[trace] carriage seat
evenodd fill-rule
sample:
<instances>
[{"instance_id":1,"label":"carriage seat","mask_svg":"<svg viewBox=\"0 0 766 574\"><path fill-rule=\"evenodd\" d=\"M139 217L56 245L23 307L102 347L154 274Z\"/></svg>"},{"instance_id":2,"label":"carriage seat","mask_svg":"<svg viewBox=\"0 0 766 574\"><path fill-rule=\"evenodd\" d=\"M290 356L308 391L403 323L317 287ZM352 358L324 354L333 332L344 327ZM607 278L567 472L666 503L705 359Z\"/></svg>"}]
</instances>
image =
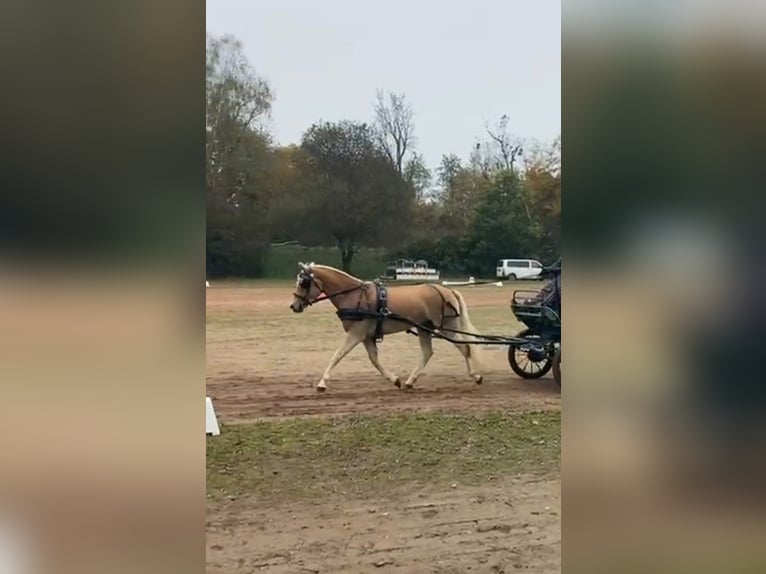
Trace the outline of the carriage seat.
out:
<instances>
[{"instance_id":1,"label":"carriage seat","mask_svg":"<svg viewBox=\"0 0 766 574\"><path fill-rule=\"evenodd\" d=\"M516 315L521 319L525 317L533 319L539 319L544 318L554 323L560 323L561 319L561 300L560 283L557 279L548 283L544 288L537 292L531 291L519 291L515 292L512 300L512 307Z\"/></svg>"}]
</instances>

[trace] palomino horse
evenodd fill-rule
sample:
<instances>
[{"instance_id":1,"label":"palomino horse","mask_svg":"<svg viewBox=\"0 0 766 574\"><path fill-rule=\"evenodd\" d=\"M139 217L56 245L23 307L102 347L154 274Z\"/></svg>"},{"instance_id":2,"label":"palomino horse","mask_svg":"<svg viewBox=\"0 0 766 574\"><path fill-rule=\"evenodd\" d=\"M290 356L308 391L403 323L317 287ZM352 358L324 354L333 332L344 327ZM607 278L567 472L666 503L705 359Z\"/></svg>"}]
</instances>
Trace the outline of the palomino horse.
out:
<instances>
[{"instance_id":1,"label":"palomino horse","mask_svg":"<svg viewBox=\"0 0 766 574\"><path fill-rule=\"evenodd\" d=\"M299 263L300 268L291 309L297 313L304 311L306 307L326 299L331 301L336 308L347 336L342 345L337 349L316 388L319 393L326 390L331 371L358 343L363 343L371 362L382 375L397 387L401 387L399 377L385 369L379 361L376 340L385 335L404 331L416 326L422 354L420 363L415 367L404 384L405 388L411 388L432 356L432 333L428 330L448 329L476 333L470 320L464 299L459 292L437 285L406 285L389 287L382 291L375 283L358 279L340 270L324 265ZM478 385L484 380L475 367L476 348L469 344L454 343L464 357L469 374ZM471 340L467 334L450 334L457 341ZM387 294L380 312L381 295ZM405 318L408 322L386 316Z\"/></svg>"}]
</instances>

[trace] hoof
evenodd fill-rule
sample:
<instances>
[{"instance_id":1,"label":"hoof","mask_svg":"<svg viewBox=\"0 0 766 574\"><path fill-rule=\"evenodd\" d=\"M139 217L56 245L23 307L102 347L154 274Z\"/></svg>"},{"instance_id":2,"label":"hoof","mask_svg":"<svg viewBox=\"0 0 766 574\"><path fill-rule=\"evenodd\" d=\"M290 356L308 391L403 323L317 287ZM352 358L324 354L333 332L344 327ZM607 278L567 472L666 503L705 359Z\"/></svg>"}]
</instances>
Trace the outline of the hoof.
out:
<instances>
[{"instance_id":1,"label":"hoof","mask_svg":"<svg viewBox=\"0 0 766 574\"><path fill-rule=\"evenodd\" d=\"M316 388L316 392L318 393L322 393L326 391L327 390L326 387L321 386L317 386Z\"/></svg>"},{"instance_id":2,"label":"hoof","mask_svg":"<svg viewBox=\"0 0 766 574\"><path fill-rule=\"evenodd\" d=\"M397 378L393 383L397 388L401 388L401 381Z\"/></svg>"},{"instance_id":3,"label":"hoof","mask_svg":"<svg viewBox=\"0 0 766 574\"><path fill-rule=\"evenodd\" d=\"M405 383L404 388L405 390L409 390L408 391L413 389L413 384L409 383Z\"/></svg>"},{"instance_id":4,"label":"hoof","mask_svg":"<svg viewBox=\"0 0 766 574\"><path fill-rule=\"evenodd\" d=\"M483 376L479 375L478 378L475 379L475 381L477 385L481 385L483 382Z\"/></svg>"}]
</instances>

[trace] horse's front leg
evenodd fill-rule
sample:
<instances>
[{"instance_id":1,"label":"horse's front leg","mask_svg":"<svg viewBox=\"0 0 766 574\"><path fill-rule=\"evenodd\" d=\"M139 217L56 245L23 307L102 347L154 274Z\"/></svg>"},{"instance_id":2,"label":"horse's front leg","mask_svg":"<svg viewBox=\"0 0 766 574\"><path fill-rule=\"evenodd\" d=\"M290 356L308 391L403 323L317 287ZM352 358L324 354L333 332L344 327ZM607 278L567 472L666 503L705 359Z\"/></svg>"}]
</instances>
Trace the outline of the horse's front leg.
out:
<instances>
[{"instance_id":1,"label":"horse's front leg","mask_svg":"<svg viewBox=\"0 0 766 574\"><path fill-rule=\"evenodd\" d=\"M329 364L316 388L317 392L322 392L326 390L327 386L326 384L329 379L331 370L357 345L363 340L352 330L347 333L345 341L336 351L331 359Z\"/></svg>"},{"instance_id":2,"label":"horse's front leg","mask_svg":"<svg viewBox=\"0 0 766 574\"><path fill-rule=\"evenodd\" d=\"M417 379L427 364L433 354L432 345L432 339L431 334L419 330L418 334L421 350L421 362L414 368L406 382L404 383L405 389L411 389Z\"/></svg>"},{"instance_id":3,"label":"horse's front leg","mask_svg":"<svg viewBox=\"0 0 766 574\"><path fill-rule=\"evenodd\" d=\"M371 362L375 367L383 376L397 387L401 387L401 383L398 376L387 371L379 361L377 345L373 339L365 339L364 344Z\"/></svg>"}]
</instances>

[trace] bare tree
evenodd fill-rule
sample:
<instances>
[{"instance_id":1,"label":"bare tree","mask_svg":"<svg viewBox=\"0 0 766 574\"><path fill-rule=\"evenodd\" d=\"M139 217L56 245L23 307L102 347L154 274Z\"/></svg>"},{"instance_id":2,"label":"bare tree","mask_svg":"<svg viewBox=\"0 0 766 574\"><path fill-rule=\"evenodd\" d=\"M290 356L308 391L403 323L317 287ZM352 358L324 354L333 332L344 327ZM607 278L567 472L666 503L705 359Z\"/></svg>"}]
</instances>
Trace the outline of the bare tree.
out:
<instances>
[{"instance_id":1,"label":"bare tree","mask_svg":"<svg viewBox=\"0 0 766 574\"><path fill-rule=\"evenodd\" d=\"M561 172L561 136L559 135L551 143L545 144L533 139L525 145L523 160L525 171L534 170L543 170L560 178Z\"/></svg>"},{"instance_id":2,"label":"bare tree","mask_svg":"<svg viewBox=\"0 0 766 574\"><path fill-rule=\"evenodd\" d=\"M414 150L414 131L413 112L406 100L404 94L387 93L379 89L376 94L376 102L374 108L376 119L376 138L401 177L405 177L405 157L408 151Z\"/></svg>"},{"instance_id":3,"label":"bare tree","mask_svg":"<svg viewBox=\"0 0 766 574\"><path fill-rule=\"evenodd\" d=\"M504 113L494 127L485 124L485 129L491 140L486 142L478 142L471 156L471 163L487 180L493 172L502 171L515 175L515 165L518 159L522 159L523 147L518 139L512 136L508 128L509 117ZM531 224L533 220L529 205L522 188L517 188L518 195L523 205L528 220Z\"/></svg>"},{"instance_id":4,"label":"bare tree","mask_svg":"<svg viewBox=\"0 0 766 574\"><path fill-rule=\"evenodd\" d=\"M488 126L485 126L487 132L490 137L497 145L504 169L514 172L514 165L516 161L523 152L523 148L519 142L512 137L508 130L508 117L505 113L493 129Z\"/></svg>"}]
</instances>

